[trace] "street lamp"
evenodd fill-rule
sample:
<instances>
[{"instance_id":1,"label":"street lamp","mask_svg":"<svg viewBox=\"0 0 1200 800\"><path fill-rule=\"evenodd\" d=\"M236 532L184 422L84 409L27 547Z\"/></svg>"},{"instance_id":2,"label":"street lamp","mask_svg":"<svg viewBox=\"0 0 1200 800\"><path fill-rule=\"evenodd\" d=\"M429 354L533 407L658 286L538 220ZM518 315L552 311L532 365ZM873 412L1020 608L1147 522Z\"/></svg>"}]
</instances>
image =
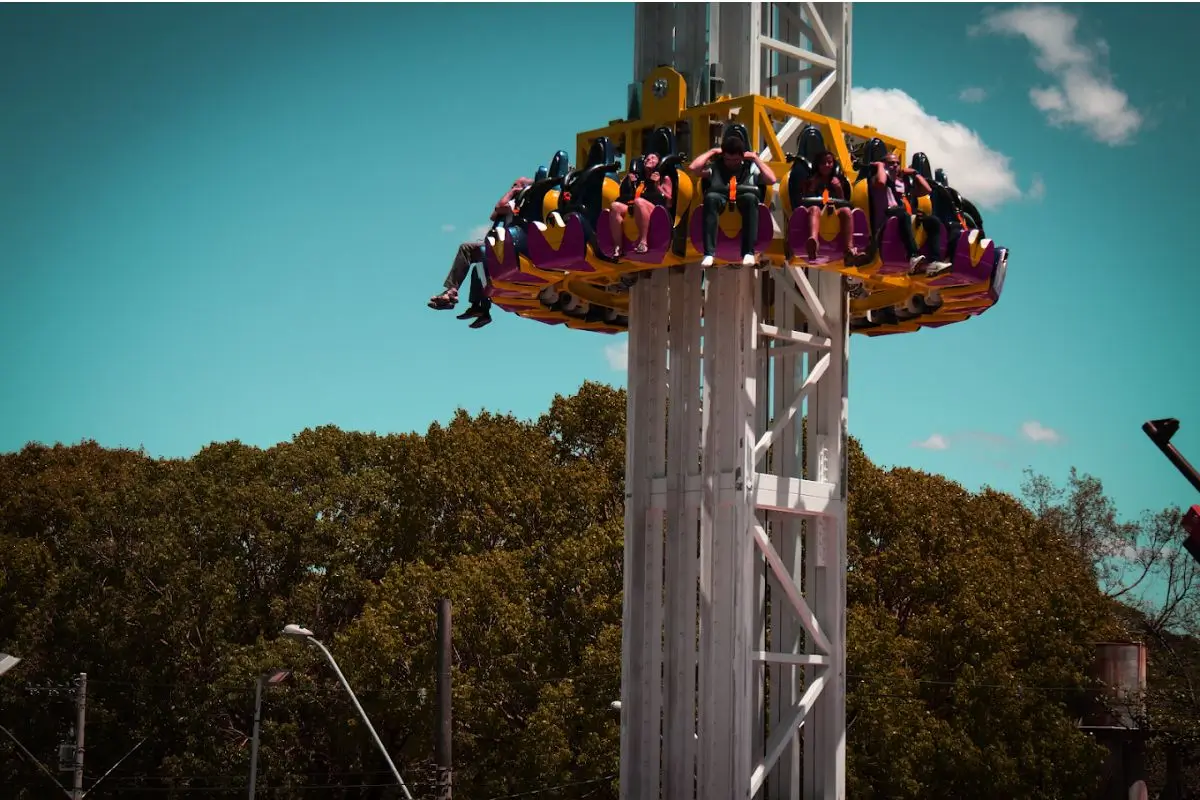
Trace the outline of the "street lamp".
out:
<instances>
[{"instance_id":1,"label":"street lamp","mask_svg":"<svg viewBox=\"0 0 1200 800\"><path fill-rule=\"evenodd\" d=\"M305 640L320 649L350 697L358 713L371 735L377 747L383 756L402 790L406 800L414 800L391 758L346 679L329 650L318 640L314 636L312 631L295 624L287 624L282 632L284 636Z\"/></svg>"},{"instance_id":2,"label":"street lamp","mask_svg":"<svg viewBox=\"0 0 1200 800\"><path fill-rule=\"evenodd\" d=\"M287 679L291 674L290 670L276 669L269 673L259 676L256 682L255 704L251 745L251 760L249 784L249 800L254 800L256 788L257 760L258 756L262 697L264 685L276 685Z\"/></svg>"},{"instance_id":3,"label":"street lamp","mask_svg":"<svg viewBox=\"0 0 1200 800\"><path fill-rule=\"evenodd\" d=\"M5 653L0 653L0 675L2 675L17 665L22 659L18 657Z\"/></svg>"}]
</instances>

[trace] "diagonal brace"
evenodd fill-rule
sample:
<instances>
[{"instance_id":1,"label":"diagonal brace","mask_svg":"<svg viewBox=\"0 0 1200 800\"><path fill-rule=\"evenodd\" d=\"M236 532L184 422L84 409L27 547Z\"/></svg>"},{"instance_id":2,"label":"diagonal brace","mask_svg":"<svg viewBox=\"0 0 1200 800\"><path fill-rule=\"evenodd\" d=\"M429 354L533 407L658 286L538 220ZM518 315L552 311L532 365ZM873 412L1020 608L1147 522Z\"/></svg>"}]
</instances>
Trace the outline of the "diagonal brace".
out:
<instances>
[{"instance_id":1,"label":"diagonal brace","mask_svg":"<svg viewBox=\"0 0 1200 800\"><path fill-rule=\"evenodd\" d=\"M754 796L762 786L769 772L778 760L784 749L802 723L826 683L826 673L822 672L808 685L803 695L786 720L772 732L763 760L756 765L751 777L750 797Z\"/></svg>"},{"instance_id":2,"label":"diagonal brace","mask_svg":"<svg viewBox=\"0 0 1200 800\"><path fill-rule=\"evenodd\" d=\"M776 576L784 592L794 609L800 622L812 637L813 642L819 650L826 654L832 654L832 645L822 630L816 617L809 607L794 579L788 572L781 558L771 543L766 531L761 522L756 519L754 526L755 541Z\"/></svg>"},{"instance_id":3,"label":"diagonal brace","mask_svg":"<svg viewBox=\"0 0 1200 800\"><path fill-rule=\"evenodd\" d=\"M768 449L774 442L780 433L797 415L804 400L824 374L830 365L830 354L826 352L811 370L789 405L764 434L754 446L753 462L756 466L765 456Z\"/></svg>"},{"instance_id":4,"label":"diagonal brace","mask_svg":"<svg viewBox=\"0 0 1200 800\"><path fill-rule=\"evenodd\" d=\"M803 344L816 349L829 349L832 345L831 339L824 337L820 337L806 332L791 330L767 324L760 324L760 331L763 336L785 342Z\"/></svg>"},{"instance_id":5,"label":"diagonal brace","mask_svg":"<svg viewBox=\"0 0 1200 800\"><path fill-rule=\"evenodd\" d=\"M804 299L806 304L805 315L808 320L817 326L820 331L828 338L833 339L832 329L823 306L817 297L815 291L804 272L799 268L790 264L787 269Z\"/></svg>"}]
</instances>

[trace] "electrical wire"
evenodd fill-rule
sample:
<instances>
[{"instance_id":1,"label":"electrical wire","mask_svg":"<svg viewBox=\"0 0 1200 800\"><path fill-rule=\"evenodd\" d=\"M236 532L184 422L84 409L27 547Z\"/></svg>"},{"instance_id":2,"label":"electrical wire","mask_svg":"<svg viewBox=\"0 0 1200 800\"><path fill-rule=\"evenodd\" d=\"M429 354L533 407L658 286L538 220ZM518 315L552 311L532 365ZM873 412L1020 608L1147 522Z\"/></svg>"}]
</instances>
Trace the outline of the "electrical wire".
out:
<instances>
[{"instance_id":1,"label":"electrical wire","mask_svg":"<svg viewBox=\"0 0 1200 800\"><path fill-rule=\"evenodd\" d=\"M515 798L523 798L561 789L593 784L616 778L618 774L614 773L592 779L544 787L537 789L522 792L491 797L485 800L511 800Z\"/></svg>"}]
</instances>

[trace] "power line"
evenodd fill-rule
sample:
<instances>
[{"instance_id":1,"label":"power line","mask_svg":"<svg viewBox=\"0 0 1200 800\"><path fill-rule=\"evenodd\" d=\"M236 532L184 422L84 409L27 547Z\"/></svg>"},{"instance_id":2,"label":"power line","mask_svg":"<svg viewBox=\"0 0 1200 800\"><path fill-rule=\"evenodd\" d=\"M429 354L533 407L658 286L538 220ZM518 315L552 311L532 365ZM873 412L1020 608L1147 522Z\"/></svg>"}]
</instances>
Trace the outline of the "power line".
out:
<instances>
[{"instance_id":1,"label":"power line","mask_svg":"<svg viewBox=\"0 0 1200 800\"><path fill-rule=\"evenodd\" d=\"M544 787L537 789L487 798L487 800L511 800L514 798L523 798L561 789L593 784L613 779L617 777L617 773L611 774L592 779Z\"/></svg>"}]
</instances>

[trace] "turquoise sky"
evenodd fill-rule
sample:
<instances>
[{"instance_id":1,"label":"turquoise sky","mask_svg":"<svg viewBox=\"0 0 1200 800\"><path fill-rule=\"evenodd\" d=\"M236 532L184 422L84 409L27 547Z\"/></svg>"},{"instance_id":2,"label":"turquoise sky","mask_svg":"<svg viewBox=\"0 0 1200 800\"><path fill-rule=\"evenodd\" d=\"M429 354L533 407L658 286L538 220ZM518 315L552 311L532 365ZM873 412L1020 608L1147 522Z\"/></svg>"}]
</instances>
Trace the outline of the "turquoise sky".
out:
<instances>
[{"instance_id":1,"label":"turquoise sky","mask_svg":"<svg viewBox=\"0 0 1200 800\"><path fill-rule=\"evenodd\" d=\"M421 430L460 407L537 415L556 392L573 392L584 379L624 382L611 364L626 339L551 328L502 313L482 332L427 308L455 250L517 174L529 174L582 131L622 115L632 59L632 7L625 5L176 5L0 6L0 328L5 356L0 403L0 448L88 438L168 456L187 456L211 441L234 439L266 447L321 423L379 432ZM1199 499L1139 430L1146 418L1180 416L1179 448L1200 462L1200 366L1195 347L1200 276L1186 255L1200 206L1185 189L1199 117L1187 100L1199 13L1191 6L1076 5L1034 7L868 5L855 8L855 121L916 138L956 184L986 201L988 232L1012 250L1006 293L997 308L969 323L912 335L852 340L851 429L876 461L941 472L968 485L1017 489L1025 465L1063 479L1071 464L1101 477L1126 512ZM922 41L921 57L898 57Z\"/></svg>"}]
</instances>

